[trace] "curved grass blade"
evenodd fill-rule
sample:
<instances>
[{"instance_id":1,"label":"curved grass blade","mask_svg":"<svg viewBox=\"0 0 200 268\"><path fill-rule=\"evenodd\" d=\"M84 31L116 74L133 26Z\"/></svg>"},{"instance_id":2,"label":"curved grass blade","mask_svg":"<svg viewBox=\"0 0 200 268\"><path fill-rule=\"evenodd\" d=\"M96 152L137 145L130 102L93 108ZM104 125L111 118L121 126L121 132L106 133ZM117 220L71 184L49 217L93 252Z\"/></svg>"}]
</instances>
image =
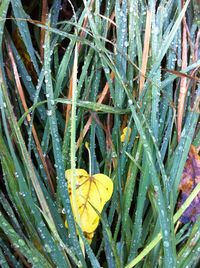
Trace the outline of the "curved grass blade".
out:
<instances>
[{"instance_id":1,"label":"curved grass blade","mask_svg":"<svg viewBox=\"0 0 200 268\"><path fill-rule=\"evenodd\" d=\"M37 73L37 74L39 73L39 69L35 54L35 53L31 39L31 37L28 26L26 20L27 18L28 20L28 16L25 12L23 8L22 4L20 0L11 0L12 7L16 20L20 33L27 50L28 54L29 54L34 66Z\"/></svg>"},{"instance_id":2,"label":"curved grass blade","mask_svg":"<svg viewBox=\"0 0 200 268\"><path fill-rule=\"evenodd\" d=\"M162 238L162 236L161 231L145 248L137 257L128 263L125 267L125 268L129 268L133 267L143 259L159 242ZM181 216L184 212L189 206L200 191L200 182L194 189L190 195L185 202L175 214L173 218L173 222L176 223L177 221Z\"/></svg>"},{"instance_id":3,"label":"curved grass blade","mask_svg":"<svg viewBox=\"0 0 200 268\"><path fill-rule=\"evenodd\" d=\"M65 208L71 241L74 247L74 249L83 266L85 266L85 262L76 234L75 224L70 203L69 196L67 189L67 183L65 177L64 170L64 166L59 138L57 123L55 111L55 103L53 90L52 79L50 71L51 68L50 63L51 59L50 46L50 35L49 31L46 31L45 36L45 43L46 45L44 51L44 70L45 74L46 92L48 95L47 102L48 100L48 114L50 119L49 121L52 139L54 156L55 160L56 168L58 179L58 191L64 207Z\"/></svg>"},{"instance_id":4,"label":"curved grass blade","mask_svg":"<svg viewBox=\"0 0 200 268\"><path fill-rule=\"evenodd\" d=\"M20 237L15 231L9 223L5 220L5 219L1 212L0 214L0 225L4 232L9 238L11 240L14 247L20 250L20 251L32 264L37 266L37 268L39 264L42 267L47 268L51 268L51 266L48 262L35 248L31 247L30 247L26 244L25 240Z\"/></svg>"},{"instance_id":5,"label":"curved grass blade","mask_svg":"<svg viewBox=\"0 0 200 268\"><path fill-rule=\"evenodd\" d=\"M2 268L9 268L9 266L7 261L0 247L0 264Z\"/></svg>"}]
</instances>

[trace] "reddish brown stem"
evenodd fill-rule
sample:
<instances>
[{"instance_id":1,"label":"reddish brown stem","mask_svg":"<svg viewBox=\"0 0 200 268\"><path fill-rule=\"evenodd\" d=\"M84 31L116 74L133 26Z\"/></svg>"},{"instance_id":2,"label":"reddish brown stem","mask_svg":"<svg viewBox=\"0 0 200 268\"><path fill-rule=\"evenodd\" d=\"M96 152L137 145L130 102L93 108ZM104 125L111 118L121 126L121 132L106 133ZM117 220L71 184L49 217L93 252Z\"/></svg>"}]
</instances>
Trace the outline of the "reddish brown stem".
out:
<instances>
[{"instance_id":1,"label":"reddish brown stem","mask_svg":"<svg viewBox=\"0 0 200 268\"><path fill-rule=\"evenodd\" d=\"M11 61L12 66L16 84L17 85L17 89L22 103L23 109L24 107L25 112L28 112L28 108L26 102L25 97L19 75L15 61L10 45L8 43L7 49L8 47L8 51L9 57ZM40 144L34 124L32 127L32 132L38 152L48 179L51 190L54 195L55 193L54 189L51 179L47 166L45 159L43 155L42 149L40 145ZM31 118L29 114L27 114L27 120L30 124L31 121Z\"/></svg>"},{"instance_id":2,"label":"reddish brown stem","mask_svg":"<svg viewBox=\"0 0 200 268\"><path fill-rule=\"evenodd\" d=\"M79 138L77 142L77 149L79 148L80 144L87 133L89 129L92 122L92 116L90 116L82 132L79 137ZM109 89L109 87L108 82L107 82L97 102L98 103L102 103L105 97L106 96ZM112 81L114 78L114 72L111 72L111 73L110 77Z\"/></svg>"},{"instance_id":3,"label":"reddish brown stem","mask_svg":"<svg viewBox=\"0 0 200 268\"><path fill-rule=\"evenodd\" d=\"M187 78L185 77L181 77L180 86L180 90L178 102L178 106L177 121L177 127L178 137L178 141L180 141L181 134L182 128L182 124L184 111L184 107L187 91ZM186 23L186 19L184 15L183 21L182 40L182 70L186 69L187 65L187 34ZM183 3L184 5L184 2Z\"/></svg>"},{"instance_id":4,"label":"reddish brown stem","mask_svg":"<svg viewBox=\"0 0 200 268\"><path fill-rule=\"evenodd\" d=\"M147 64L148 60L149 48L151 32L151 11L149 10L147 10L146 23L145 36L144 40L144 44L142 60L141 72L140 76L140 80L139 95L140 95L143 89L144 84L145 80Z\"/></svg>"}]
</instances>

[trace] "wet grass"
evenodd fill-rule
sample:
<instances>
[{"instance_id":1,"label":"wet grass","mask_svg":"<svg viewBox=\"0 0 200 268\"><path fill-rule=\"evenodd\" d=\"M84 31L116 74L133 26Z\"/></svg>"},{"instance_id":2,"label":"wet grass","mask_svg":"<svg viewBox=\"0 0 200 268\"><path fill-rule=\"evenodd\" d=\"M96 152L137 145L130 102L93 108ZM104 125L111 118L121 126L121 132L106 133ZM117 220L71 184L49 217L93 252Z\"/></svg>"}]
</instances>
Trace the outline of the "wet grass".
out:
<instances>
[{"instance_id":1,"label":"wet grass","mask_svg":"<svg viewBox=\"0 0 200 268\"><path fill-rule=\"evenodd\" d=\"M199 192L199 184L184 205L177 212L178 187L191 144L200 147L199 114L199 65L200 12L198 0L186 1L183 6L180 1L149 0L148 5L143 1L98 1L64 1L54 0L49 6L46 1L37 1L1 0L0 5L0 101L1 114L0 135L1 182L0 199L0 267L137 267L198 267L200 243L200 219L194 223L180 224L178 220ZM74 221L65 176L65 170L71 168L91 168L92 174L103 173L113 179L114 191L101 216L101 222L90 245L81 230ZM92 158L90 167L85 142L89 143ZM125 127L129 129L123 142L121 136ZM76 237L78 227L80 238ZM64 225L66 219L68 228Z\"/></svg>"}]
</instances>

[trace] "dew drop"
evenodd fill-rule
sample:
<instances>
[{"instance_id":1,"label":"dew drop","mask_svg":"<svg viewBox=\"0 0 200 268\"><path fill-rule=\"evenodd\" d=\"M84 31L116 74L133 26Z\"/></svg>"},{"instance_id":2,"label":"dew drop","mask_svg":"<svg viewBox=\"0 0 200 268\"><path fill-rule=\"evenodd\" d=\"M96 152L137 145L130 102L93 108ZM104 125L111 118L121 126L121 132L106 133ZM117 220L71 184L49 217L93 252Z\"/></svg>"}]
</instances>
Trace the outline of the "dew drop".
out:
<instances>
[{"instance_id":1,"label":"dew drop","mask_svg":"<svg viewBox=\"0 0 200 268\"><path fill-rule=\"evenodd\" d=\"M46 114L47 112L47 116L51 116L52 114L52 110L47 110Z\"/></svg>"},{"instance_id":2,"label":"dew drop","mask_svg":"<svg viewBox=\"0 0 200 268\"><path fill-rule=\"evenodd\" d=\"M31 76L27 75L26 78L27 81L29 82L33 81L32 80Z\"/></svg>"}]
</instances>

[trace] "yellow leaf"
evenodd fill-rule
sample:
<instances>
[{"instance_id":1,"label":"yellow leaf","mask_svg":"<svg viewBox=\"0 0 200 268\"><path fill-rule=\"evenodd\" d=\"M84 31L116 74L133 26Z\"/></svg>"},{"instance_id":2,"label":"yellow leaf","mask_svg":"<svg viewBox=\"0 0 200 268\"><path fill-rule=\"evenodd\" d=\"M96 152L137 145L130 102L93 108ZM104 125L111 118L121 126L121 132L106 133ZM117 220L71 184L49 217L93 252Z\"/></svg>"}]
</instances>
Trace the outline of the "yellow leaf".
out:
<instances>
[{"instance_id":1,"label":"yellow leaf","mask_svg":"<svg viewBox=\"0 0 200 268\"><path fill-rule=\"evenodd\" d=\"M84 234L87 239L89 243L91 243L94 235L94 232L90 233L84 232Z\"/></svg>"},{"instance_id":2,"label":"yellow leaf","mask_svg":"<svg viewBox=\"0 0 200 268\"><path fill-rule=\"evenodd\" d=\"M99 223L99 216L95 210L96 209L100 213L101 213L105 204L111 197L113 190L113 183L111 179L107 176L103 174L96 174L91 176L83 169L76 169L76 197L78 212L74 210L76 209L73 207L71 189L72 170L68 169L65 173L66 178L68 181L68 189L73 213L76 221L78 217L77 212L80 215L80 222L82 230L85 233L90 237L93 237L92 233L95 231Z\"/></svg>"},{"instance_id":3,"label":"yellow leaf","mask_svg":"<svg viewBox=\"0 0 200 268\"><path fill-rule=\"evenodd\" d=\"M126 136L128 136L128 140L129 140L131 133L131 128L129 127L125 127L122 132L122 134L120 138L121 142L124 142L126 138Z\"/></svg>"}]
</instances>

